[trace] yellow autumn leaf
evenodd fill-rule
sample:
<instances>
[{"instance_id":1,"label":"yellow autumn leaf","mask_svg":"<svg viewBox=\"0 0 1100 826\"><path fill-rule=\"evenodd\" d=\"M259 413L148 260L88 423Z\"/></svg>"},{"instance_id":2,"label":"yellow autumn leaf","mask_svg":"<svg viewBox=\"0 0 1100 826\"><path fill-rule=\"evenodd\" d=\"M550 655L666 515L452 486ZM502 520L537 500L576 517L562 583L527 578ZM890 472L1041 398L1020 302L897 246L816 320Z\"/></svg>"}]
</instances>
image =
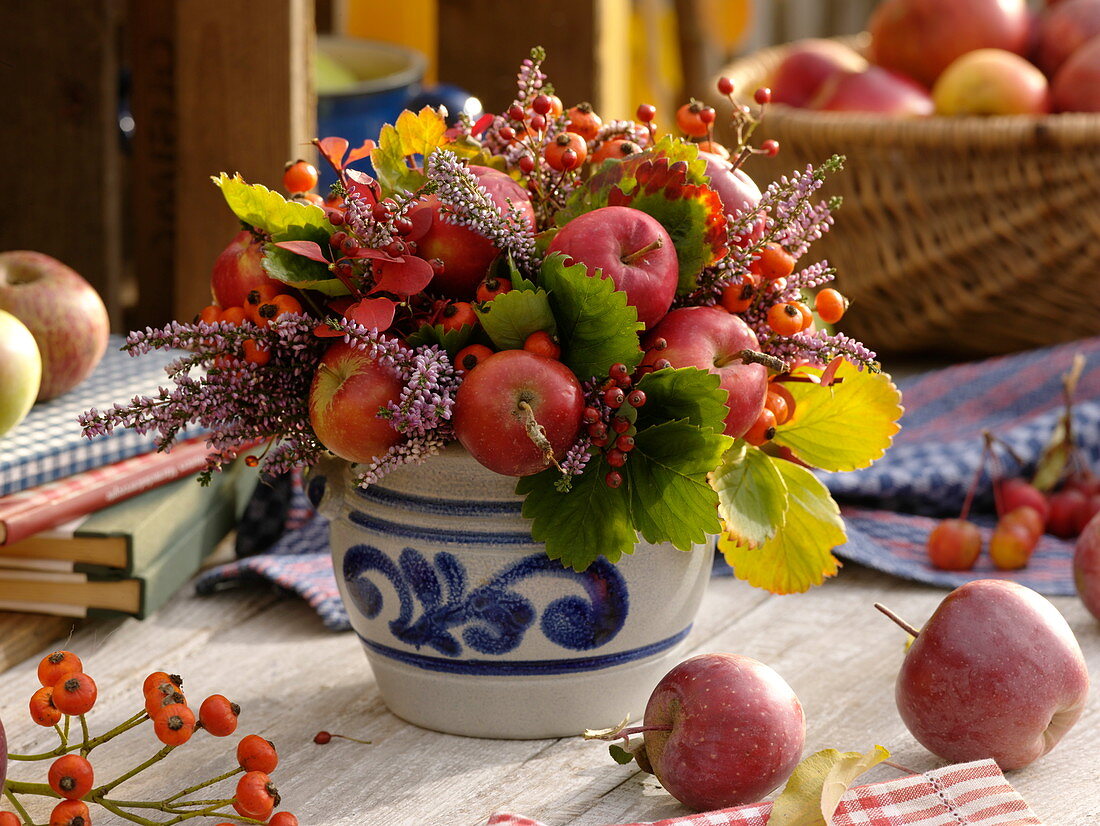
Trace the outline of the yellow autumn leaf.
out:
<instances>
[{"instance_id":1,"label":"yellow autumn leaf","mask_svg":"<svg viewBox=\"0 0 1100 826\"><path fill-rule=\"evenodd\" d=\"M775 459L739 440L725 455L710 477L711 486L719 493L719 512L727 537L746 547L757 547L773 537L784 520L787 507L787 489L782 475L775 465L783 460Z\"/></svg>"},{"instance_id":2,"label":"yellow autumn leaf","mask_svg":"<svg viewBox=\"0 0 1100 826\"><path fill-rule=\"evenodd\" d=\"M446 128L444 119L439 112L425 105L417 114L407 110L403 111L397 119L395 127L401 140L401 149L403 156L420 155L426 158L441 144Z\"/></svg>"},{"instance_id":3,"label":"yellow autumn leaf","mask_svg":"<svg viewBox=\"0 0 1100 826\"><path fill-rule=\"evenodd\" d=\"M840 752L834 748L820 751L803 760L795 769L782 792L775 800L767 826L829 826L841 799L851 786L855 779L890 756L890 752L877 744L873 750L865 754L858 752Z\"/></svg>"},{"instance_id":4,"label":"yellow autumn leaf","mask_svg":"<svg viewBox=\"0 0 1100 826\"><path fill-rule=\"evenodd\" d=\"M883 455L900 428L898 421L902 414L901 395L888 374L859 369L845 360L835 373L841 382L825 386L809 382L787 382L783 385L795 399L795 410L791 419L777 429L774 443L789 448L794 455L811 466L831 471L846 471L866 467ZM800 373L821 376L822 369L799 368Z\"/></svg>"},{"instance_id":5,"label":"yellow autumn leaf","mask_svg":"<svg viewBox=\"0 0 1100 826\"><path fill-rule=\"evenodd\" d=\"M838 507L823 484L807 469L788 461L777 461L773 464L787 486L788 501L785 518L775 535L758 547L750 549L726 533L719 537L718 546L738 578L777 594L800 593L836 574L840 565L831 550L846 541L846 534Z\"/></svg>"}]
</instances>

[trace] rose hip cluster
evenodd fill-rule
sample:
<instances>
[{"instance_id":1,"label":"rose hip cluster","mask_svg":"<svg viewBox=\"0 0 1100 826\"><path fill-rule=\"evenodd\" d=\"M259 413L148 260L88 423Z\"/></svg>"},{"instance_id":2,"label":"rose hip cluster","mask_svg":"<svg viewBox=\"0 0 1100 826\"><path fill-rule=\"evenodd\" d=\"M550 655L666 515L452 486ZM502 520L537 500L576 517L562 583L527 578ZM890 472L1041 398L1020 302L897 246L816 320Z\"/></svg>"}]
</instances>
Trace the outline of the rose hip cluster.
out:
<instances>
[{"instance_id":1,"label":"rose hip cluster","mask_svg":"<svg viewBox=\"0 0 1100 826\"><path fill-rule=\"evenodd\" d=\"M35 822L17 795L39 795L61 799L50 813L49 826L92 826L90 805L98 805L115 816L137 823L176 823L193 818L228 818L220 826L236 823L267 823L273 826L297 826L299 820L289 812L273 813L281 799L270 777L279 760L273 744L253 733L243 738L236 747L237 767L156 801L135 801L112 798L112 790L169 755L173 750L189 741L198 729L221 738L236 732L240 707L218 693L204 698L196 716L183 692L183 679L161 670L146 676L142 688L144 709L96 738L91 736L86 716L95 705L98 689L77 655L61 649L44 657L37 668L41 686L31 697L29 708L31 719L40 726L55 728L60 741L54 750L30 755L10 754L9 761L51 760L46 785L7 778L4 791L18 813L0 812L0 826L29 826ZM90 756L95 748L148 721L163 747L129 771L97 785L95 770ZM196 792L240 774L233 795L216 799L194 799ZM168 815L167 820L151 820L147 814L158 811ZM71 731L74 716L79 722L79 736Z\"/></svg>"}]
</instances>

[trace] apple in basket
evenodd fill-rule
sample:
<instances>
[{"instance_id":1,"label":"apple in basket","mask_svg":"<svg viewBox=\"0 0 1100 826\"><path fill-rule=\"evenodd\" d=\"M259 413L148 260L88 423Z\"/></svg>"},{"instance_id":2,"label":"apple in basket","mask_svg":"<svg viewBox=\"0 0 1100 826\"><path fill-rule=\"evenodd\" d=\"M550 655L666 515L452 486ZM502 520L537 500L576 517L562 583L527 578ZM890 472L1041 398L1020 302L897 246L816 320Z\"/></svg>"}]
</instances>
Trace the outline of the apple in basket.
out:
<instances>
[{"instance_id":1,"label":"apple in basket","mask_svg":"<svg viewBox=\"0 0 1100 826\"><path fill-rule=\"evenodd\" d=\"M896 682L896 705L907 728L920 743L942 759L961 762L992 758L1005 770L1023 768L1051 750L1082 714L1089 690L1089 676L1082 652L1067 622L1051 603L1035 591L1010 581L985 579L970 582L950 592L919 632L876 605L917 637L906 654Z\"/></svg>"},{"instance_id":2,"label":"apple in basket","mask_svg":"<svg viewBox=\"0 0 1100 826\"><path fill-rule=\"evenodd\" d=\"M1052 82L1053 107L1055 111L1100 112L1100 36L1096 36L1070 56L1059 70Z\"/></svg>"},{"instance_id":3,"label":"apple in basket","mask_svg":"<svg viewBox=\"0 0 1100 826\"><path fill-rule=\"evenodd\" d=\"M874 112L899 116L924 116L932 114L934 109L933 101L925 89L907 76L876 66L869 66L861 72L839 72L825 82L810 103L809 108L822 111L855 112Z\"/></svg>"},{"instance_id":4,"label":"apple in basket","mask_svg":"<svg viewBox=\"0 0 1100 826\"><path fill-rule=\"evenodd\" d=\"M1040 114L1048 111L1050 107L1049 85L1043 73L1023 57L1001 49L979 49L963 55L946 68L937 80L932 93L937 113L947 115L984 114L998 115L1021 114Z\"/></svg>"},{"instance_id":5,"label":"apple in basket","mask_svg":"<svg viewBox=\"0 0 1100 826\"><path fill-rule=\"evenodd\" d=\"M0 309L8 311L22 322L34 336L41 358L42 375L37 400L45 401L66 393L88 377L107 350L110 322L106 307L95 289L79 274L58 260L39 252L19 250L0 253Z\"/></svg>"},{"instance_id":6,"label":"apple in basket","mask_svg":"<svg viewBox=\"0 0 1100 826\"><path fill-rule=\"evenodd\" d=\"M868 64L866 59L849 46L831 40L812 38L794 42L789 46L783 59L771 76L772 101L796 107L806 107L825 81L841 71L862 71Z\"/></svg>"},{"instance_id":7,"label":"apple in basket","mask_svg":"<svg viewBox=\"0 0 1100 826\"><path fill-rule=\"evenodd\" d=\"M1068 58L1095 36L1100 34L1100 0L1066 0L1039 18L1037 40L1034 56L1036 65L1049 77L1053 78Z\"/></svg>"}]
</instances>

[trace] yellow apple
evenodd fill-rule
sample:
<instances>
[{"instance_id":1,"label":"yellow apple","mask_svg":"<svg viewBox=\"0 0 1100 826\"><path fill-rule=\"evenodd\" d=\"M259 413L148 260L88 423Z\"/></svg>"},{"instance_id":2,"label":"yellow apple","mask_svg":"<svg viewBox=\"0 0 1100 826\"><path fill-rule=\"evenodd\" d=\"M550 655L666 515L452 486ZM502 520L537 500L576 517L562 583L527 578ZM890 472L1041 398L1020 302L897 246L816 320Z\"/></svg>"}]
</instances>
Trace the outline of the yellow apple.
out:
<instances>
[{"instance_id":1,"label":"yellow apple","mask_svg":"<svg viewBox=\"0 0 1100 826\"><path fill-rule=\"evenodd\" d=\"M1037 67L1018 55L1001 49L979 49L963 55L949 65L934 84L932 95L937 113L947 115L985 115L1040 114L1050 110L1049 86L1045 76Z\"/></svg>"}]
</instances>

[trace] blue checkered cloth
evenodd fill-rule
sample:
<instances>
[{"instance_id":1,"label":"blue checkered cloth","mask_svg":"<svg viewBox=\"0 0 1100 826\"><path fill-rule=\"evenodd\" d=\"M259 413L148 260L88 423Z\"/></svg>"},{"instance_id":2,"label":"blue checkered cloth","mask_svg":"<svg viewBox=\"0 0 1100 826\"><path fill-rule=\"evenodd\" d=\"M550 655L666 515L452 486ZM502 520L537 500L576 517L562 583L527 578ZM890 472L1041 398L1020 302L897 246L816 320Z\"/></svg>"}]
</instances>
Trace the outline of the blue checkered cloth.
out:
<instances>
[{"instance_id":1,"label":"blue checkered cloth","mask_svg":"<svg viewBox=\"0 0 1100 826\"><path fill-rule=\"evenodd\" d=\"M1072 543L1044 535L1025 570L998 572L984 554L972 572L946 572L929 566L925 550L926 537L938 518L957 515L975 474L982 451L984 430L991 430L1031 463L1019 469L1004 451L999 452L1006 474L1028 475L1062 412L1062 378L1077 352L1086 357L1086 367L1079 384L1074 412L1075 438L1091 468L1100 468L1100 337L1074 343L945 368L900 383L906 408L901 432L883 458L863 471L821 475L841 505L849 541L835 551L840 557L910 580L951 588L973 579L996 577L1014 580L1047 595L1073 595ZM248 580L262 580L307 599L331 630L344 630L350 627L336 588L327 541L327 522L311 510L299 477L290 478L290 498L276 488L259 486L251 508L253 519L283 524L287 531L266 551L208 571L197 583L200 593L208 593ZM980 480L973 518L988 533L994 524L991 467ZM718 561L714 573L731 573L724 562ZM247 520L240 529L244 535L250 531Z\"/></svg>"},{"instance_id":2,"label":"blue checkered cloth","mask_svg":"<svg viewBox=\"0 0 1100 826\"><path fill-rule=\"evenodd\" d=\"M36 404L20 424L0 438L0 496L9 494L88 470L154 451L156 447L153 434L140 435L130 429L120 428L110 434L90 439L83 437L77 416L91 408L110 409L115 402L126 402L138 395L155 395L161 385L171 385L163 368L180 353L156 351L135 358L119 349L125 340L112 335L103 359L88 378L71 391L47 402ZM182 433L181 438L198 435L202 430L192 427Z\"/></svg>"}]
</instances>

